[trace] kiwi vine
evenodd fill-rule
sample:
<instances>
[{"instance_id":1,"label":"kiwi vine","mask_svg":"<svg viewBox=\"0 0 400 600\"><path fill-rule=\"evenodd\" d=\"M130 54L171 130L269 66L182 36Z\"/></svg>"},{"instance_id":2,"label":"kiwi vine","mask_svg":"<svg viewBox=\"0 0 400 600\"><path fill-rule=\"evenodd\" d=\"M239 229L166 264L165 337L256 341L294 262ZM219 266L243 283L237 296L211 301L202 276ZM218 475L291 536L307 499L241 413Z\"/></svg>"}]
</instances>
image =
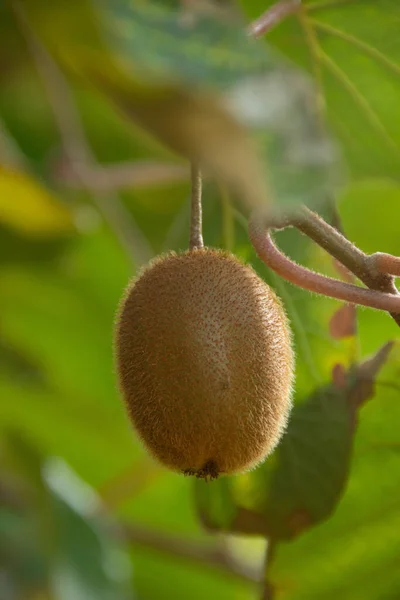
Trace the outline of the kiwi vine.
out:
<instances>
[{"instance_id":1,"label":"kiwi vine","mask_svg":"<svg viewBox=\"0 0 400 600\"><path fill-rule=\"evenodd\" d=\"M295 285L316 293L388 312L400 327L400 295L395 284L395 277L400 275L400 258L385 253L365 254L333 227L312 211L304 207L278 218L267 206L252 213L249 222L249 237L256 251L262 260L279 275ZM126 398L126 404L135 426L139 425L139 433L151 452L167 466L184 475L211 481L226 473L233 473L252 468L267 456L278 442L288 418L293 369L289 328L279 301L265 289L264 282L252 279L258 290L262 290L275 316L276 327L280 329L286 356L285 389L281 393L279 406L275 407L279 423L278 429L271 434L270 422L263 422L258 440L245 439L244 443L257 455L242 457L234 464L224 465L205 451L198 456L190 455L193 465L181 463L181 456L178 452L173 458L165 456L164 448L160 448L160 434L152 432L146 440L147 431L142 430L141 414L137 417L131 398L132 389L126 383L132 372L132 362L125 364L121 389ZM99 199L98 189L89 175L96 165L87 145L69 90L58 68L25 24L24 29L34 59L48 91L49 100L61 135L64 150L78 180ZM335 280L313 272L297 264L282 254L273 241L272 230L293 226L323 248L343 265L364 284L365 288ZM215 284L218 280L219 266L226 257L204 248L202 233L201 180L200 165L192 163L191 219L189 243L189 253L202 257L211 255L215 269ZM248 33L256 37L262 36L283 19L301 6L298 0L291 0L273 5L249 27ZM126 233L129 215L117 198L112 197L100 202L103 212L125 246L131 254L131 232ZM185 449L194 440L203 443L203 430L196 439L198 425L195 419L182 443ZM231 258L237 278L239 272L250 278L254 276L253 272ZM124 327L123 344L132 332L130 318L120 322L119 328ZM120 318L127 301L139 280L134 280L130 285L121 305ZM214 428L212 434L216 452L221 452L218 430ZM266 576L264 583L264 598L272 597L273 591ZM160 425L156 409L151 418L151 426L153 430ZM232 393L231 387L218 379L218 388L227 393ZM178 434L170 423L167 434L174 440ZM142 397L155 398L157 385ZM168 264L177 257L172 254L162 258ZM189 409L183 409L183 416L187 421ZM175 366L185 357L183 353L178 356ZM185 378L175 377L179 387ZM262 338L261 327L254 338ZM244 297L241 310L250 298ZM143 346L138 351L138 355L143 356ZM271 559L268 554L265 572ZM23 13L19 12L19 19L24 21ZM188 389L193 392L193 387L189 381ZM150 273L145 269L140 277ZM189 406L196 412L196 407L193 403ZM147 372L143 379L150 380ZM145 303L141 298L141 311ZM138 380L142 379L143 373L139 373ZM274 358L269 371L274 368ZM225 304L220 311L227 309ZM210 423L216 422L212 417Z\"/></svg>"}]
</instances>

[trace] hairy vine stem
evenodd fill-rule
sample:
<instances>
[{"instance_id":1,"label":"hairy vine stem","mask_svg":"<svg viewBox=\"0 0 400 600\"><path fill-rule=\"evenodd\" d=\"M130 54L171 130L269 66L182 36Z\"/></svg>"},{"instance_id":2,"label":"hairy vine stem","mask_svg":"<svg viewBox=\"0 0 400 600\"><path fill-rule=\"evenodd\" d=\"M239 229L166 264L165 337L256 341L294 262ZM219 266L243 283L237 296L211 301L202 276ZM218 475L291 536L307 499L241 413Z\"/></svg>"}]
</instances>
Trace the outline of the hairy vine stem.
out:
<instances>
[{"instance_id":1,"label":"hairy vine stem","mask_svg":"<svg viewBox=\"0 0 400 600\"><path fill-rule=\"evenodd\" d=\"M389 254L378 252L372 255L365 254L334 228L317 215L304 206L292 216L279 219L259 210L255 211L250 218L249 229L250 238L260 258L271 268L288 281L305 289L352 303L387 311L400 327L400 295L395 285L393 276L400 276L400 258ZM297 264L284 255L273 242L270 231L288 226L294 226L322 247L366 285L367 289L318 274ZM259 18L252 22L248 28L248 34L257 38L261 37L290 15L295 13L301 8L301 0L281 0L267 9Z\"/></svg>"},{"instance_id":2,"label":"hairy vine stem","mask_svg":"<svg viewBox=\"0 0 400 600\"><path fill-rule=\"evenodd\" d=\"M319 216L305 207L302 207L291 216L277 217L263 210L257 210L252 214L249 224L249 233L251 241L259 256L268 266L288 281L307 290L355 304L388 311L400 327L400 295L395 285L393 275L400 274L400 258L385 253L365 254ZM294 226L322 247L350 271L370 289L364 288L316 273L305 267L299 265L283 254L273 242L270 230L283 228L288 226Z\"/></svg>"},{"instance_id":3,"label":"hairy vine stem","mask_svg":"<svg viewBox=\"0 0 400 600\"><path fill-rule=\"evenodd\" d=\"M189 246L191 250L204 248L202 233L202 182L201 173L198 165L192 162L191 169L191 212L190 235L190 242Z\"/></svg>"}]
</instances>

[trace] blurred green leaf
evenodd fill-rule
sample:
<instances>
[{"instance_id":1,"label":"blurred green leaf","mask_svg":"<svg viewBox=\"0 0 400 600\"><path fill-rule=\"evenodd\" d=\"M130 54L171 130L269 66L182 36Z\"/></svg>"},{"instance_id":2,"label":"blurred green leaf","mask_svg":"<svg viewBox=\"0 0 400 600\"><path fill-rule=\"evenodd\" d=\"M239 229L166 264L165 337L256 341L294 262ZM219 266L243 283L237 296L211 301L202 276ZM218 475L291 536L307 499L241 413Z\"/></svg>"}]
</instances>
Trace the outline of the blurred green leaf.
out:
<instances>
[{"instance_id":1,"label":"blurred green leaf","mask_svg":"<svg viewBox=\"0 0 400 600\"><path fill-rule=\"evenodd\" d=\"M0 430L12 426L31 435L42 451L64 457L79 474L93 484L100 483L136 456L140 446L134 440L117 392L114 375L112 346L114 317L119 298L130 276L129 261L107 231L99 230L88 235L76 236L52 265L35 263L24 269L23 264L5 265L0 269L1 334L4 345L17 349L19 354L26 356L40 369L43 384L13 376L9 368L5 377L0 377L0 398L13 399L0 403ZM113 265L110 271L104 268L106 264ZM110 453L110 445L114 444L114 451Z\"/></svg>"},{"instance_id":2,"label":"blurred green leaf","mask_svg":"<svg viewBox=\"0 0 400 600\"><path fill-rule=\"evenodd\" d=\"M196 482L199 511L205 523L213 528L242 533L263 535L275 542L290 539L326 519L335 509L342 495L349 476L351 453L358 410L374 393L374 380L386 361L392 345L387 345L371 359L346 373L343 365L338 365L333 374L333 383L318 389L307 399L294 407L285 433L277 449L269 460L253 472L232 480L230 498L225 493L225 505L229 507L230 522L223 519L209 508L213 506L210 498L207 505L204 495L219 497L219 486L227 487L223 480L205 488L204 482ZM232 502L237 512L231 511Z\"/></svg>"},{"instance_id":3,"label":"blurred green leaf","mask_svg":"<svg viewBox=\"0 0 400 600\"><path fill-rule=\"evenodd\" d=\"M189 7L187 11L177 2L168 3L157 0L140 0L136 2L120 0L111 3L107 0L101 0L100 3L108 17L104 24L104 29L111 48L116 54L134 65L141 78L149 80L179 81L195 87L204 86L224 90L236 85L237 81L255 73L263 73L268 62L265 52L260 52L258 46L246 33L240 18L227 10L204 10L200 2L198 7Z\"/></svg>"},{"instance_id":4,"label":"blurred green leaf","mask_svg":"<svg viewBox=\"0 0 400 600\"><path fill-rule=\"evenodd\" d=\"M112 524L93 514L99 503L94 491L81 481L62 459L42 459L35 448L23 438L12 434L7 437L8 450L6 466L10 469L10 460L18 466L19 477L24 492L14 510L15 514L13 518L20 521L10 532L14 547L9 567L17 577L17 585L24 581L27 588L35 589L36 586L48 588L55 600L81 600L96 599L118 600L127 599L131 575L129 558L124 549L113 537ZM20 526L25 537L30 530L32 542L28 545L23 538L16 535ZM29 548L32 554L29 558Z\"/></svg>"},{"instance_id":5,"label":"blurred green leaf","mask_svg":"<svg viewBox=\"0 0 400 600\"><path fill-rule=\"evenodd\" d=\"M276 540L289 539L328 517L340 498L348 474L352 436L351 420L352 416L343 390L337 390L333 385L316 391L311 398L293 409L287 432L283 438L276 455L271 460L271 464L260 470L257 479L260 497L257 502L257 508L262 511L265 535ZM246 515L243 519L244 530L246 526Z\"/></svg>"},{"instance_id":6,"label":"blurred green leaf","mask_svg":"<svg viewBox=\"0 0 400 600\"><path fill-rule=\"evenodd\" d=\"M58 525L58 543L51 577L53 589L57 600L112 600L134 598L129 588L130 580L130 562L125 549L112 539L111 525L91 516L98 503L95 493L77 477L60 458L45 465L45 478L52 494L54 514Z\"/></svg>"},{"instance_id":7,"label":"blurred green leaf","mask_svg":"<svg viewBox=\"0 0 400 600\"><path fill-rule=\"evenodd\" d=\"M307 600L311 598L321 598L333 600L339 597L349 600L375 600L380 597L395 600L400 586L400 574L397 567L398 551L398 534L400 523L399 485L400 464L398 424L400 416L399 389L400 359L399 342L397 342L376 380L374 398L362 408L354 444L351 474L345 494L336 511L323 525L306 532L291 543L280 545L271 568L271 578L282 598L289 600Z\"/></svg>"},{"instance_id":8,"label":"blurred green leaf","mask_svg":"<svg viewBox=\"0 0 400 600\"><path fill-rule=\"evenodd\" d=\"M398 254L400 245L398 231L398 208L400 204L400 184L389 180L376 179L367 179L350 186L346 192L338 198L338 207L346 235L358 245L364 252L371 254L377 251ZM354 218L362 213L364 219ZM365 223L369 224L366 228Z\"/></svg>"},{"instance_id":9,"label":"blurred green leaf","mask_svg":"<svg viewBox=\"0 0 400 600\"><path fill-rule=\"evenodd\" d=\"M37 537L37 532L28 516L0 506L0 560L2 567L2 576L0 586L0 596L8 600L33 599L39 591L43 594L43 598L48 598L45 594L48 589L48 570L43 553L39 551L36 543Z\"/></svg>"},{"instance_id":10,"label":"blurred green leaf","mask_svg":"<svg viewBox=\"0 0 400 600\"><path fill-rule=\"evenodd\" d=\"M400 197L400 185L388 179L383 180L367 179L351 185L347 192L338 198L338 207L344 234L365 252L372 253L379 251L391 253L400 256L400 238L398 232ZM363 354L370 354L387 340L398 336L398 325L383 311L359 310L358 314L360 346Z\"/></svg>"},{"instance_id":11,"label":"blurred green leaf","mask_svg":"<svg viewBox=\"0 0 400 600\"><path fill-rule=\"evenodd\" d=\"M398 117L398 107L400 95L400 49L397 43L400 6L397 0L365 0L361 2L320 2L313 0L303 0L303 5L297 14L288 19L268 35L268 43L273 44L296 64L307 69L314 78L319 107L322 115L326 114L333 130L342 144L343 151L354 179L387 177L398 181L400 164L400 123ZM258 17L274 0L248 0L239 2L250 19Z\"/></svg>"},{"instance_id":12,"label":"blurred green leaf","mask_svg":"<svg viewBox=\"0 0 400 600\"><path fill-rule=\"evenodd\" d=\"M319 200L338 183L338 154L330 140L320 127L313 108L312 91L308 82L276 54L250 39L245 33L244 24L222 16L218 10L209 15L200 10L185 18L182 9L155 2L128 3L103 1L95 10L88 2L71 4L64 1L53 7L50 17L47 3L25 0L24 5L32 27L64 67L96 86L131 119L149 131L175 151L196 162L228 184L240 199L251 206L265 201L268 196L265 174L269 170L273 196L280 202L307 202ZM262 142L266 155L261 162L255 139L265 130ZM253 140L243 124L252 125L257 131Z\"/></svg>"},{"instance_id":13,"label":"blurred green leaf","mask_svg":"<svg viewBox=\"0 0 400 600\"><path fill-rule=\"evenodd\" d=\"M0 334L0 377L18 379L21 383L25 381L40 386L45 386L45 381L42 370L40 368L30 357L26 356L13 346L2 339Z\"/></svg>"},{"instance_id":14,"label":"blurred green leaf","mask_svg":"<svg viewBox=\"0 0 400 600\"><path fill-rule=\"evenodd\" d=\"M157 599L170 595L179 600L193 599L200 600L206 596L215 596L224 600L253 600L256 591L254 583L244 581L228 576L213 569L207 569L202 565L180 560L172 556L137 545L132 548L132 557L134 564L134 583L138 596ZM139 494L130 496L119 512L127 522L132 519L154 530L158 529L163 533L170 533L174 536L178 535L187 536L202 543L210 543L210 535L205 533L197 517L193 504L193 491L191 479L163 470L154 483ZM153 576L154 572L159 573L158 577ZM132 477L136 477L133 469Z\"/></svg>"},{"instance_id":15,"label":"blurred green leaf","mask_svg":"<svg viewBox=\"0 0 400 600\"><path fill-rule=\"evenodd\" d=\"M53 237L73 230L73 222L71 213L55 198L51 196L49 192L32 178L21 172L2 167L0 171L0 222L14 228L28 236L39 237Z\"/></svg>"},{"instance_id":16,"label":"blurred green leaf","mask_svg":"<svg viewBox=\"0 0 400 600\"><path fill-rule=\"evenodd\" d=\"M242 22L227 10L217 8L206 10L200 6L184 16L181 7L167 10L164 3L158 1L136 3L119 2L112 4L112 16L106 24L113 44L127 61L131 60L147 79L162 80L166 78L182 82L189 87L212 87L220 92L238 117L255 130L255 137L264 151L264 164L269 174L275 195L280 202L307 203L319 200L339 182L338 157L333 144L322 132L313 105L313 90L309 81L293 68L270 48L263 49L261 44L250 39ZM160 29L164 35L153 35Z\"/></svg>"},{"instance_id":17,"label":"blurred green leaf","mask_svg":"<svg viewBox=\"0 0 400 600\"><path fill-rule=\"evenodd\" d=\"M231 501L233 490L232 480L228 478L223 478L215 488L211 494L207 488L207 485L197 485L196 493L198 510L203 514L206 514L211 523L217 523L221 528L229 530L236 517L237 509Z\"/></svg>"}]
</instances>

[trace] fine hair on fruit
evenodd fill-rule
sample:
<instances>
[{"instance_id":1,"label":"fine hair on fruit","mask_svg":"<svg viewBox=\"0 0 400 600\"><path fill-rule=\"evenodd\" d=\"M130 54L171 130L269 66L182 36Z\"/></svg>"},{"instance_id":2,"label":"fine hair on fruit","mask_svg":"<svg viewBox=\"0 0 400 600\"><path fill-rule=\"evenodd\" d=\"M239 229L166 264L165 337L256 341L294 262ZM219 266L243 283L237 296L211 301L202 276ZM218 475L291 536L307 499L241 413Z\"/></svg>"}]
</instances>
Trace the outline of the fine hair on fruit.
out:
<instances>
[{"instance_id":1,"label":"fine hair on fruit","mask_svg":"<svg viewBox=\"0 0 400 600\"><path fill-rule=\"evenodd\" d=\"M115 343L116 364L121 392L132 424L149 452L164 465L175 471L211 480L223 474L241 473L253 468L267 457L276 446L285 428L290 410L293 378L293 354L289 324L281 303L272 289L249 267L230 254L219 250L203 248L179 253L170 253L156 258L128 285L118 310Z\"/></svg>"}]
</instances>

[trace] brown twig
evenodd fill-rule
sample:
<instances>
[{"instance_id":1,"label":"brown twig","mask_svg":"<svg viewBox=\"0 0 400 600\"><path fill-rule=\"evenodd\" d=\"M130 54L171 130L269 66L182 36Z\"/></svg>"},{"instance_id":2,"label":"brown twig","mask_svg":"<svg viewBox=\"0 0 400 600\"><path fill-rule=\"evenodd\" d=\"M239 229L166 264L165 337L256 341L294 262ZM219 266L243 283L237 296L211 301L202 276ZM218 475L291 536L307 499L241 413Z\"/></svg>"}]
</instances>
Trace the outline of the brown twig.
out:
<instances>
[{"instance_id":1,"label":"brown twig","mask_svg":"<svg viewBox=\"0 0 400 600\"><path fill-rule=\"evenodd\" d=\"M395 287L392 275L377 271L375 264L376 260L376 255L369 256L363 253L336 230L311 211L302 207L293 217L279 220L259 211L253 213L249 225L249 233L252 243L261 259L270 267L280 275L292 283L307 290L348 302L382 310L390 312L395 321L400 325L400 295ZM295 226L325 249L371 289L366 289L319 274L297 264L284 255L276 246L271 237L270 230L274 228L280 228L293 225Z\"/></svg>"},{"instance_id":2,"label":"brown twig","mask_svg":"<svg viewBox=\"0 0 400 600\"><path fill-rule=\"evenodd\" d=\"M166 533L137 524L117 523L106 508L100 512L110 518L106 520L111 535L125 543L142 546L160 553L193 563L212 568L238 578L243 581L252 582L259 582L261 575L259 569L250 567L236 559L225 544L216 542L214 537L211 542L203 542ZM30 490L22 485L11 485L11 483L3 479L0 482L0 504L17 511L31 510L31 501ZM87 515L89 519L98 515Z\"/></svg>"},{"instance_id":3,"label":"brown twig","mask_svg":"<svg viewBox=\"0 0 400 600\"><path fill-rule=\"evenodd\" d=\"M187 181L189 177L188 168L182 165L148 161L134 161L115 164L99 165L79 165L80 174L85 170L85 179L86 183L90 182L90 188L100 193L111 192L126 189L139 189L143 187L153 187L178 182ZM61 163L61 167L56 169L56 177L63 183L73 188L79 188L82 184L82 178L77 176L76 172L76 168Z\"/></svg>"},{"instance_id":4,"label":"brown twig","mask_svg":"<svg viewBox=\"0 0 400 600\"><path fill-rule=\"evenodd\" d=\"M399 295L393 276L399 268L400 259L389 254L379 253L368 255L364 253L342 235L338 230L331 226L315 213L305 207L299 211L299 215L293 224L331 254L371 290L384 292L388 295ZM388 312L400 327L400 316L396 310Z\"/></svg>"},{"instance_id":5,"label":"brown twig","mask_svg":"<svg viewBox=\"0 0 400 600\"><path fill-rule=\"evenodd\" d=\"M383 291L394 294L398 293L394 285L393 278L377 270L374 263L374 259L360 250L335 228L330 225L318 215L305 207L302 207L291 219L292 224L326 250L365 284L372 289Z\"/></svg>"},{"instance_id":6,"label":"brown twig","mask_svg":"<svg viewBox=\"0 0 400 600\"><path fill-rule=\"evenodd\" d=\"M121 533L124 539L132 544L138 544L142 547L146 547L152 550L158 551L180 559L217 569L226 573L237 577L242 580L256 583L260 581L261 574L258 569L249 567L236 560L226 548L225 545L220 545L213 543L202 543L198 541L187 539L147 528L138 524L127 524L122 527Z\"/></svg>"},{"instance_id":7,"label":"brown twig","mask_svg":"<svg viewBox=\"0 0 400 600\"><path fill-rule=\"evenodd\" d=\"M135 222L132 216L116 194L100 194L89 171L97 168L95 159L89 147L69 85L54 60L33 31L25 15L22 5L18 0L14 0L11 4L21 30L24 35L36 67L47 92L48 99L59 131L65 153L69 163L84 188L92 194L93 200L117 236L130 257L134 260L135 264L147 262L154 254L142 232Z\"/></svg>"},{"instance_id":8,"label":"brown twig","mask_svg":"<svg viewBox=\"0 0 400 600\"><path fill-rule=\"evenodd\" d=\"M287 17L292 14L298 11L301 4L301 0L281 0L266 10L261 16L251 23L247 30L249 35L259 38L270 31Z\"/></svg>"},{"instance_id":9,"label":"brown twig","mask_svg":"<svg viewBox=\"0 0 400 600\"><path fill-rule=\"evenodd\" d=\"M255 212L250 220L249 231L252 242L262 260L284 278L302 288L352 303L388 311L400 327L400 296L394 282L393 275L400 276L400 258L384 253L378 253L367 255L357 248L338 231L313 212L304 207L293 218L280 223L271 221ZM325 249L370 289L365 289L318 274L295 263L285 256L275 245L268 230L293 225ZM268 9L248 27L248 34L259 37L267 33L289 15L301 9L301 0L282 0Z\"/></svg>"},{"instance_id":10,"label":"brown twig","mask_svg":"<svg viewBox=\"0 0 400 600\"><path fill-rule=\"evenodd\" d=\"M191 164L191 213L190 236L190 242L189 246L191 250L203 248L204 246L202 234L202 181L200 169L197 164Z\"/></svg>"}]
</instances>

